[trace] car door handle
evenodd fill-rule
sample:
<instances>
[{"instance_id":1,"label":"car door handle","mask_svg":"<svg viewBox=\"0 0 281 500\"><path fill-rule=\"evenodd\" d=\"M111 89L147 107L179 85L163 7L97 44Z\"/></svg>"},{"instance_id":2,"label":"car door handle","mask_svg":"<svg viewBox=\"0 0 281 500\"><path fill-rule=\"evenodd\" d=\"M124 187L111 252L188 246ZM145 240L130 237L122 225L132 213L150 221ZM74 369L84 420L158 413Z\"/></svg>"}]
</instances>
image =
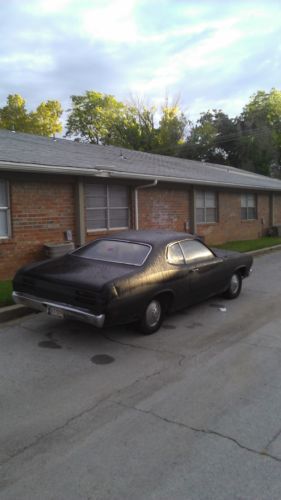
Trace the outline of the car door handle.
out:
<instances>
[{"instance_id":1,"label":"car door handle","mask_svg":"<svg viewBox=\"0 0 281 500\"><path fill-rule=\"evenodd\" d=\"M192 267L191 272L198 272L199 270L199 268L193 268Z\"/></svg>"}]
</instances>

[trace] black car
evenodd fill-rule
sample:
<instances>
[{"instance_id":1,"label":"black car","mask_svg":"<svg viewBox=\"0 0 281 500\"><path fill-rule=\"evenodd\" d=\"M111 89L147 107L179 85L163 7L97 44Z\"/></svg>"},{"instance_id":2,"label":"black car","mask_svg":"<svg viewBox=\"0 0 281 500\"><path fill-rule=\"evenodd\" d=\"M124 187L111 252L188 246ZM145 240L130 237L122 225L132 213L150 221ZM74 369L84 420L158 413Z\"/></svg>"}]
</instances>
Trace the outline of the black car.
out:
<instances>
[{"instance_id":1,"label":"black car","mask_svg":"<svg viewBox=\"0 0 281 500\"><path fill-rule=\"evenodd\" d=\"M160 328L165 313L177 310L222 293L228 298L235 299L240 293L243 279L250 274L252 263L252 256L209 248L195 236L184 233L150 230L152 231L128 231L94 241L62 257L32 264L19 270L13 280L14 290L13 295L14 301L57 317L73 317L100 327L125 323L137 323L144 334L151 334Z\"/></svg>"}]
</instances>

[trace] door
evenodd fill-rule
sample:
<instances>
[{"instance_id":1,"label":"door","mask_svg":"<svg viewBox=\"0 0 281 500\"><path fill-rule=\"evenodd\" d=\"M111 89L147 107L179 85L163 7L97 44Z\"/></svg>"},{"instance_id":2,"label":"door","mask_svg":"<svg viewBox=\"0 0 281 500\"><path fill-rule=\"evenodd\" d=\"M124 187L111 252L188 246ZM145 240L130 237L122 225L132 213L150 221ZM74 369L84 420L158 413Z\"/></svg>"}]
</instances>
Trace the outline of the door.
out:
<instances>
[{"instance_id":1,"label":"door","mask_svg":"<svg viewBox=\"0 0 281 500\"><path fill-rule=\"evenodd\" d=\"M221 290L224 282L224 278L222 268L222 259L215 256L210 249L198 240L185 240L180 242L180 245L184 256L186 269L188 272L187 277L188 287L190 291L192 302L197 302L205 299Z\"/></svg>"}]
</instances>

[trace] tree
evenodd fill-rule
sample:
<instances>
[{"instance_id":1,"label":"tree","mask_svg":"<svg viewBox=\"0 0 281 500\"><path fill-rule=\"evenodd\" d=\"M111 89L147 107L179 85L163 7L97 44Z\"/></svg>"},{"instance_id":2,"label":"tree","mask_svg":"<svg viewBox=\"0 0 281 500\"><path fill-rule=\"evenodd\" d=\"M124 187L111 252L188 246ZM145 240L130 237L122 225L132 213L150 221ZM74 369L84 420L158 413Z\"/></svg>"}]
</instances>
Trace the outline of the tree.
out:
<instances>
[{"instance_id":1,"label":"tree","mask_svg":"<svg viewBox=\"0 0 281 500\"><path fill-rule=\"evenodd\" d=\"M29 112L26 110L25 101L20 95L17 94L13 95L9 95L7 99L7 105L0 109L0 128L4 128L10 130L29 133L46 136L50 136L54 134L62 131L62 125L59 119L61 116L63 111L59 102L50 100L46 102L42 102L37 108L35 112Z\"/></svg>"},{"instance_id":2,"label":"tree","mask_svg":"<svg viewBox=\"0 0 281 500\"><path fill-rule=\"evenodd\" d=\"M280 172L281 160L281 91L273 89L268 93L263 91L259 91L251 97L250 101L244 108L240 116L238 117L237 122L240 134L238 151L239 161L244 168L263 174L268 175L273 171Z\"/></svg>"},{"instance_id":3,"label":"tree","mask_svg":"<svg viewBox=\"0 0 281 500\"><path fill-rule=\"evenodd\" d=\"M25 106L25 101L20 95L17 94L13 95L8 95L7 100L7 105L0 109L0 127L5 129L17 131L26 132L28 128L28 122L29 120L28 113Z\"/></svg>"},{"instance_id":4,"label":"tree","mask_svg":"<svg viewBox=\"0 0 281 500\"><path fill-rule=\"evenodd\" d=\"M149 152L154 152L158 145L158 131L155 125L156 118L155 117L157 111L156 107L144 103L144 101L137 97L137 98L131 100L131 103L127 105L130 116L135 125L135 129L137 132L137 137L136 135L137 143L134 149Z\"/></svg>"},{"instance_id":5,"label":"tree","mask_svg":"<svg viewBox=\"0 0 281 500\"><path fill-rule=\"evenodd\" d=\"M46 102L42 102L37 108L35 112L30 113L29 118L29 132L35 134L45 136L50 136L62 132L62 125L59 119L63 112L61 105L58 101L49 100Z\"/></svg>"},{"instance_id":6,"label":"tree","mask_svg":"<svg viewBox=\"0 0 281 500\"><path fill-rule=\"evenodd\" d=\"M158 137L158 145L157 152L168 155L175 155L178 149L178 146L184 142L184 138L186 127L188 122L186 117L179 107L178 102L170 106L167 99L165 103L161 109L162 114L159 122Z\"/></svg>"},{"instance_id":7,"label":"tree","mask_svg":"<svg viewBox=\"0 0 281 500\"><path fill-rule=\"evenodd\" d=\"M111 144L115 142L117 131L120 127L125 109L123 103L117 101L112 95L108 95L93 91L86 91L85 95L80 96L76 95L71 95L72 104L72 108L68 117L66 126L67 128L66 135L74 136L86 142L97 144Z\"/></svg>"},{"instance_id":8,"label":"tree","mask_svg":"<svg viewBox=\"0 0 281 500\"><path fill-rule=\"evenodd\" d=\"M67 127L66 136L73 136L82 141L97 144L112 145L134 149L138 150L151 151L154 145L155 134L154 119L155 109L144 106L140 101L136 101L126 104L116 100L114 96L94 91L86 91L83 96L71 96L72 104L67 121Z\"/></svg>"},{"instance_id":9,"label":"tree","mask_svg":"<svg viewBox=\"0 0 281 500\"><path fill-rule=\"evenodd\" d=\"M231 119L221 110L214 109L201 114L195 125L191 125L187 140L182 145L178 152L179 156L187 158L194 159L206 162L228 164L234 164L236 160L237 127L235 121Z\"/></svg>"},{"instance_id":10,"label":"tree","mask_svg":"<svg viewBox=\"0 0 281 500\"><path fill-rule=\"evenodd\" d=\"M128 104L116 100L114 96L100 93L95 91L87 91L81 96L72 96L72 107L69 112L66 135L75 137L79 140L96 144L112 145L149 152L156 152L164 154L174 154L178 143L182 140L186 124L186 118L177 105L171 106L167 103L162 107L160 120L158 128L156 124L157 107L147 105L139 98L132 99Z\"/></svg>"}]
</instances>

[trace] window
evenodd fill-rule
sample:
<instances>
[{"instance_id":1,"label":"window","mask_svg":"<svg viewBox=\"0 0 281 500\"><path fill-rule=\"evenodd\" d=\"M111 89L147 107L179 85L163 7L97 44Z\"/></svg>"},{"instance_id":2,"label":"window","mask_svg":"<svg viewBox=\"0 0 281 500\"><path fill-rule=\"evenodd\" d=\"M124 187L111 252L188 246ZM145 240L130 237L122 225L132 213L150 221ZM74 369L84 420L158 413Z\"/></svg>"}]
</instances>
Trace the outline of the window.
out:
<instances>
[{"instance_id":1,"label":"window","mask_svg":"<svg viewBox=\"0 0 281 500\"><path fill-rule=\"evenodd\" d=\"M251 220L256 219L256 198L255 194L249 193L245 193L241 195L241 219L244 220Z\"/></svg>"},{"instance_id":2,"label":"window","mask_svg":"<svg viewBox=\"0 0 281 500\"><path fill-rule=\"evenodd\" d=\"M178 242L174 244L169 246L168 249L167 255L168 261L169 263L177 265L185 263L182 251Z\"/></svg>"},{"instance_id":3,"label":"window","mask_svg":"<svg viewBox=\"0 0 281 500\"><path fill-rule=\"evenodd\" d=\"M197 223L212 223L217 222L217 193L210 191L196 191L196 219Z\"/></svg>"},{"instance_id":4,"label":"window","mask_svg":"<svg viewBox=\"0 0 281 500\"><path fill-rule=\"evenodd\" d=\"M214 258L214 254L204 245L200 241L196 240L184 240L169 246L167 254L168 262L172 264L178 265L186 263L186 264L190 264L201 261L210 260Z\"/></svg>"},{"instance_id":5,"label":"window","mask_svg":"<svg viewBox=\"0 0 281 500\"><path fill-rule=\"evenodd\" d=\"M85 246L72 253L72 255L77 255L84 258L93 259L109 262L132 265L141 266L147 258L151 250L151 246L147 244L135 243L126 241L116 240L101 239Z\"/></svg>"},{"instance_id":6,"label":"window","mask_svg":"<svg viewBox=\"0 0 281 500\"><path fill-rule=\"evenodd\" d=\"M87 230L102 230L128 228L129 212L129 201L128 188L125 186L110 184L87 184L85 188L86 212Z\"/></svg>"},{"instance_id":7,"label":"window","mask_svg":"<svg viewBox=\"0 0 281 500\"><path fill-rule=\"evenodd\" d=\"M0 238L8 238L9 234L9 202L8 187L8 183L5 181L0 179Z\"/></svg>"},{"instance_id":8,"label":"window","mask_svg":"<svg viewBox=\"0 0 281 500\"><path fill-rule=\"evenodd\" d=\"M204 245L199 241L197 240L185 240L180 242L180 245L182 249L184 255L185 261L187 264L200 261L210 260L214 258L214 254Z\"/></svg>"}]
</instances>

